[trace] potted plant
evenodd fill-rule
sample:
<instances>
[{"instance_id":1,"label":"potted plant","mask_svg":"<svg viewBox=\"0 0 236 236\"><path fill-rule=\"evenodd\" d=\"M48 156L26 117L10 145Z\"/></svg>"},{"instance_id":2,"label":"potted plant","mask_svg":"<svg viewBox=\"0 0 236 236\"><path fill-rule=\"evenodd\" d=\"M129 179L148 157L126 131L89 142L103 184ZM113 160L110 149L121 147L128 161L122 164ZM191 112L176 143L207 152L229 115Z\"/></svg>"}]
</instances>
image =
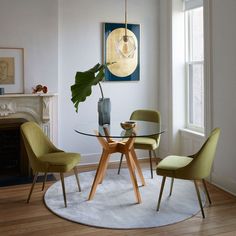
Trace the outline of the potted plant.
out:
<instances>
[{"instance_id":1,"label":"potted plant","mask_svg":"<svg viewBox=\"0 0 236 236\"><path fill-rule=\"evenodd\" d=\"M99 125L110 124L110 112L111 108L110 103L110 99L108 98L104 98L102 87L100 82L104 80L105 76L105 72L104 71L108 64L99 64L99 63L90 69L86 71L78 71L75 76L75 82L71 87L72 96L71 100L73 103L77 113L78 111L78 107L80 102L84 102L88 96L90 96L92 92L92 86L94 86L98 84L100 89L101 94L101 98L99 99L98 106L99 121Z\"/></svg>"}]
</instances>

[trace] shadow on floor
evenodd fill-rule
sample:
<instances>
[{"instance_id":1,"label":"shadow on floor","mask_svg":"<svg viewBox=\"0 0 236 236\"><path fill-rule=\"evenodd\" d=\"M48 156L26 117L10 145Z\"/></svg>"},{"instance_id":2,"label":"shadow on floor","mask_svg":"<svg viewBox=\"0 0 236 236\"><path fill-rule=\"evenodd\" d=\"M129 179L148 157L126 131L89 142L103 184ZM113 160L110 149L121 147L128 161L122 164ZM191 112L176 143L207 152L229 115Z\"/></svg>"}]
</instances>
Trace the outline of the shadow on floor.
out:
<instances>
[{"instance_id":1,"label":"shadow on floor","mask_svg":"<svg viewBox=\"0 0 236 236\"><path fill-rule=\"evenodd\" d=\"M10 186L14 185L27 184L31 184L33 180L33 177L19 176L7 176L1 177L0 175L0 187ZM48 174L47 179L47 181L56 181L56 179L54 175L52 174ZM44 178L44 176L38 176L37 182L43 182Z\"/></svg>"}]
</instances>

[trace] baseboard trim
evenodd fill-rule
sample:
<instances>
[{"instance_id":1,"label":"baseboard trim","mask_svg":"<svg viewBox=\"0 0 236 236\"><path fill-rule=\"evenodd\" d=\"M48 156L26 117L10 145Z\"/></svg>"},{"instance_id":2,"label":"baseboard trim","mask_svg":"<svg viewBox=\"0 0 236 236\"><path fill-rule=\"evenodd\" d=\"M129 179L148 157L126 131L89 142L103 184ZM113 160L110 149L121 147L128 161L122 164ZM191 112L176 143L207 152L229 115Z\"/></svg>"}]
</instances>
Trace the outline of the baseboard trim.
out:
<instances>
[{"instance_id":1,"label":"baseboard trim","mask_svg":"<svg viewBox=\"0 0 236 236\"><path fill-rule=\"evenodd\" d=\"M91 153L89 154L81 154L80 166L81 165L87 165L94 164L98 164L101 156L101 153ZM147 150L142 150L136 149L135 151L138 159L141 160L141 159L145 159L149 158ZM120 153L116 152L118 153L113 153L111 157L110 158L111 161L109 162L118 162L120 161L121 153ZM125 161L125 158L124 159Z\"/></svg>"},{"instance_id":2,"label":"baseboard trim","mask_svg":"<svg viewBox=\"0 0 236 236\"><path fill-rule=\"evenodd\" d=\"M98 162L94 163L80 163L78 166L79 171L83 172L84 171L88 171L92 170L97 169L98 165ZM108 165L108 168L113 168L111 169L115 168L114 169L119 167L119 161L110 161ZM149 163L149 158L145 157L143 158L139 158L138 160L140 164L147 163ZM122 165L122 167L127 167L126 160L123 160ZM152 158L153 166L154 167L155 167L154 163L156 162L155 158Z\"/></svg>"},{"instance_id":3,"label":"baseboard trim","mask_svg":"<svg viewBox=\"0 0 236 236\"><path fill-rule=\"evenodd\" d=\"M229 178L223 177L225 176L220 176L217 174L213 172L212 171L211 180L211 184L212 184L225 191L235 196L236 196L236 182L233 180Z\"/></svg>"}]
</instances>

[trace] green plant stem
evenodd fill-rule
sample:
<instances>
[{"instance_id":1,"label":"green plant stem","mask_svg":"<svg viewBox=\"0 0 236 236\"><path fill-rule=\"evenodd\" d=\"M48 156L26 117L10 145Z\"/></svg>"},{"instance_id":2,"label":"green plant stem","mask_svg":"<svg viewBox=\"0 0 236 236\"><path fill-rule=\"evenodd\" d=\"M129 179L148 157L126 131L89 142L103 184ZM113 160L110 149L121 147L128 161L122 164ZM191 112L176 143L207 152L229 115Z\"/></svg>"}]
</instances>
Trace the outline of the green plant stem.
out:
<instances>
[{"instance_id":1,"label":"green plant stem","mask_svg":"<svg viewBox=\"0 0 236 236\"><path fill-rule=\"evenodd\" d=\"M104 96L101 84L100 83L99 81L98 84L101 92L102 98L103 101L104 97Z\"/></svg>"}]
</instances>

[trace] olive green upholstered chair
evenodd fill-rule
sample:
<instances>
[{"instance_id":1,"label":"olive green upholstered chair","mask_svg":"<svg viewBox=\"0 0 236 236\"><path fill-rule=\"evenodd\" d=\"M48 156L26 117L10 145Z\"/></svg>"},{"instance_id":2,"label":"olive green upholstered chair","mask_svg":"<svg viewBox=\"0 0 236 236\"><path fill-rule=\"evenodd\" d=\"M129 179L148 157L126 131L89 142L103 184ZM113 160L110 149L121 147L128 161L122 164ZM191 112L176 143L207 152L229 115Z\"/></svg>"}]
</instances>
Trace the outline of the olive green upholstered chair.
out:
<instances>
[{"instance_id":1,"label":"olive green upholstered chair","mask_svg":"<svg viewBox=\"0 0 236 236\"><path fill-rule=\"evenodd\" d=\"M202 180L203 185L210 205L211 201L209 193L207 189L206 184L204 179L209 176L214 158L217 145L220 133L220 128L215 128L212 132L199 151L195 154L191 156L168 156L161 161L159 163L156 168L157 175L163 176L157 207L157 211L159 211L161 199L165 183L166 177L170 177L173 179L171 180L170 195L171 196L173 186L174 178L190 180L193 180L194 182L197 195L203 218L205 218L205 216L199 191L198 185L197 184L197 180Z\"/></svg>"},{"instance_id":2,"label":"olive green upholstered chair","mask_svg":"<svg viewBox=\"0 0 236 236\"><path fill-rule=\"evenodd\" d=\"M45 173L43 185L42 190L44 189L45 183L47 177L47 173L52 172L60 173L61 180L65 207L67 207L66 195L65 191L64 178L64 173L69 171L73 169L75 174L79 190L80 192L81 190L78 175L77 167L76 166L80 160L80 154L76 153L68 153L58 149L54 145L43 132L39 126L34 122L30 121L25 123L21 125L21 132L29 160L31 166L34 173L34 179L28 196L27 203L29 203L32 192L38 176L39 172Z\"/></svg>"},{"instance_id":3,"label":"olive green upholstered chair","mask_svg":"<svg viewBox=\"0 0 236 236\"><path fill-rule=\"evenodd\" d=\"M157 164L157 159L155 151L159 146L160 139L160 135L156 135L152 137L139 137L135 138L134 147L135 149L139 149L148 150L149 154L151 176L152 179L153 177L152 164L152 151L153 153ZM135 110L131 115L129 120L146 121L155 122L160 124L161 123L161 119L160 114L158 111L154 110L138 109L140 110ZM121 166L123 158L123 154L122 153L120 160L118 171L118 175L120 172Z\"/></svg>"}]
</instances>

